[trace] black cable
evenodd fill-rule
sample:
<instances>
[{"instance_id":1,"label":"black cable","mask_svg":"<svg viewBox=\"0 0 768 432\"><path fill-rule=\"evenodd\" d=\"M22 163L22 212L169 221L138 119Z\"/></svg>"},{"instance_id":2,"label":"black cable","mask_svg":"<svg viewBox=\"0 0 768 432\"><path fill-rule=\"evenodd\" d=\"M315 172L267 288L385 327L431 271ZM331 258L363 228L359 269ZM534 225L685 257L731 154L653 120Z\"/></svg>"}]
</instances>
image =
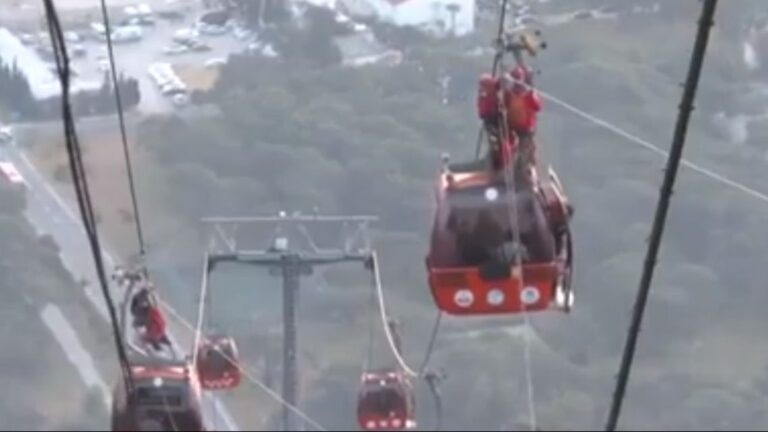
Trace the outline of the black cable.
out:
<instances>
[{"instance_id":1,"label":"black cable","mask_svg":"<svg viewBox=\"0 0 768 432\"><path fill-rule=\"evenodd\" d=\"M133 394L134 385L129 362L119 327L117 315L108 284L101 253L97 230L95 215L90 197L86 176L70 103L70 76L69 59L66 48L66 44L56 10L52 0L43 0L58 74L61 86L62 117L66 146L69 158L71 174L77 197L79 207L88 240L90 244L99 281L108 311L119 360L128 398Z\"/></svg>"},{"instance_id":2,"label":"black cable","mask_svg":"<svg viewBox=\"0 0 768 432\"><path fill-rule=\"evenodd\" d=\"M497 48L492 65L492 74L495 78L504 51L503 48L503 39L505 26L507 7L508 9L508 0L501 0L501 8L498 25L497 36L494 42ZM476 145L475 159L477 160L480 158L480 154L485 128L481 126L479 129Z\"/></svg>"},{"instance_id":3,"label":"black cable","mask_svg":"<svg viewBox=\"0 0 768 432\"><path fill-rule=\"evenodd\" d=\"M419 375L423 375L428 365L431 358L439 331L443 315L442 311L438 311L433 327L430 339L425 356L419 369Z\"/></svg>"},{"instance_id":4,"label":"black cable","mask_svg":"<svg viewBox=\"0 0 768 432\"><path fill-rule=\"evenodd\" d=\"M131 159L127 139L121 94L117 76L116 66L114 56L109 16L105 0L101 0L101 6L103 22L105 30L111 74L112 82L114 88L116 105L119 122L122 143L132 203L135 219L140 256L143 258L146 252L141 221L135 188Z\"/></svg>"},{"instance_id":5,"label":"black cable","mask_svg":"<svg viewBox=\"0 0 768 432\"><path fill-rule=\"evenodd\" d=\"M606 427L606 431L614 431L617 425L632 365L645 307L650 289L656 261L666 221L666 217L670 203L674 184L685 141L690 116L706 51L710 30L718 0L704 0L702 7L698 30L692 53L686 82L679 109L678 117L658 203L656 210L642 275L633 312L632 321L622 357L617 383Z\"/></svg>"},{"instance_id":6,"label":"black cable","mask_svg":"<svg viewBox=\"0 0 768 432\"><path fill-rule=\"evenodd\" d=\"M440 376L436 373L432 372L428 372L425 377L431 393L432 393L435 404L435 416L436 414L434 431L442 431L443 410L442 399L438 385L439 381L443 379L445 376Z\"/></svg>"},{"instance_id":7,"label":"black cable","mask_svg":"<svg viewBox=\"0 0 768 432\"><path fill-rule=\"evenodd\" d=\"M505 26L506 22L506 15L508 7L508 0L501 0L501 9L499 18L499 22L497 32L497 36L495 42L497 45L497 51L495 54L492 69L492 74L496 76L500 62L504 52L503 46L504 38L503 40Z\"/></svg>"}]
</instances>

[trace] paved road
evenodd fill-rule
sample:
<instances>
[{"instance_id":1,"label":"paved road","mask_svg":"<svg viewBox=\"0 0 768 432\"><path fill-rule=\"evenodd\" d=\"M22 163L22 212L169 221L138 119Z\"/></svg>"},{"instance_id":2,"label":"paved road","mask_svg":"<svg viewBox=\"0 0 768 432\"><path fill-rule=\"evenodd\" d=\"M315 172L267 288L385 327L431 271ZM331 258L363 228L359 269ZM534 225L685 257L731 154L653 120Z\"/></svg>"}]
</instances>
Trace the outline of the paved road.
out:
<instances>
[{"instance_id":1,"label":"paved road","mask_svg":"<svg viewBox=\"0 0 768 432\"><path fill-rule=\"evenodd\" d=\"M51 186L21 150L12 145L0 150L0 158L13 162L25 180L27 188L27 218L37 229L39 233L51 235L59 245L61 259L76 280L84 280L88 281L84 288L85 294L97 310L106 320L108 315L98 285L94 283L97 279L91 253L79 215ZM218 399L205 394L216 407L218 424L223 424L227 430L240 430L226 408ZM176 323L171 322L172 338L178 347L192 347L192 335L189 330ZM108 249L102 243L104 260L108 270L114 267L115 261ZM112 286L112 294L117 301L121 296Z\"/></svg>"}]
</instances>

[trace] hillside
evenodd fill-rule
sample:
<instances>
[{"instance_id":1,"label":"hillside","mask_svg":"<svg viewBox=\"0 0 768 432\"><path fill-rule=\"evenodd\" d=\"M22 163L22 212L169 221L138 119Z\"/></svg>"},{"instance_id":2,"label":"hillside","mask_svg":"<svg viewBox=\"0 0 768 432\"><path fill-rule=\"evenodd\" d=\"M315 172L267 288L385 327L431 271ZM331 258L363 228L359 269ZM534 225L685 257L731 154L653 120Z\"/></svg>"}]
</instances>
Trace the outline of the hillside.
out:
<instances>
[{"instance_id":1,"label":"hillside","mask_svg":"<svg viewBox=\"0 0 768 432\"><path fill-rule=\"evenodd\" d=\"M150 241L163 249L163 265L178 270L188 286L197 286L199 256L207 242L188 233L197 232L200 216L272 214L279 210L374 214L382 218L375 235L389 308L404 324L406 358L419 364L435 313L426 285L423 260L432 209L432 188L441 152L449 151L455 160L473 157L478 124L474 111L475 78L490 65L490 56L473 54L493 31L489 26L470 38L447 41L409 40L404 63L395 67L371 66L355 69L318 65L317 59L292 56L276 60L247 55L231 57L212 90L195 95L196 102L219 105L222 115L192 122L181 117L146 118L131 136L140 152L138 186L155 213L176 223L173 231L154 228ZM678 181L622 423L634 429L762 429L767 423L768 350L762 333L768 321L762 306L768 298L760 273L768 244L766 203L708 176L683 168ZM572 315L543 314L532 318L540 339L532 348L533 378L539 425L544 428L592 429L603 425L643 258L665 158L546 99L537 138L544 160L556 168L576 209L573 229L576 245L576 306ZM698 1L679 2L664 13L595 21L573 21L546 31L550 47L540 55L537 85L544 91L663 149L668 148L693 38ZM368 294L363 273L342 270L307 280L302 309L302 350L304 407L312 417L331 430L352 427L357 382L367 346ZM436 347L432 364L449 372L444 387L445 427L464 430L498 430L528 423L522 343L507 327L520 322L512 317L489 320L447 318ZM717 28L712 37L685 155L690 161L761 191L767 191L765 144L753 136L745 145L736 145L721 134L713 119L721 110L731 113L768 102L749 100L743 86L761 80L745 69L736 46L740 39L740 25L756 6L748 2L719 11ZM278 325L280 306L274 281L252 271L222 270L228 291L217 298L216 321L239 337L252 364L261 365L272 348L269 328ZM302 41L315 41L307 49L322 53L332 32L312 27ZM420 423L432 425L431 404L426 389L419 389ZM114 218L105 227L110 236L126 238L130 224L118 221ZM167 296L193 304L192 289L167 288ZM392 362L379 336L380 364Z\"/></svg>"}]
</instances>

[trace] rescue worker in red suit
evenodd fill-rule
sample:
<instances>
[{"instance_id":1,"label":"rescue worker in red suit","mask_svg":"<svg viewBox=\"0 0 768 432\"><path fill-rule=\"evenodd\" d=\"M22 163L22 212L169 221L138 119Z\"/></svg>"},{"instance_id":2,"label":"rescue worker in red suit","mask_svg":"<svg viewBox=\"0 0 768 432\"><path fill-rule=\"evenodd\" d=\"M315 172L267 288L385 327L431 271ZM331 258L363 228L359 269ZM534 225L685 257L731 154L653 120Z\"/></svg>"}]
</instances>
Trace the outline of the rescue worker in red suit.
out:
<instances>
[{"instance_id":1,"label":"rescue worker in red suit","mask_svg":"<svg viewBox=\"0 0 768 432\"><path fill-rule=\"evenodd\" d=\"M511 150L506 146L510 143L501 142L500 124L501 116L499 108L499 81L489 73L483 73L480 78L478 88L477 105L478 115L482 121L489 140L491 161L492 166L496 170L501 169L504 165L503 150Z\"/></svg>"},{"instance_id":2,"label":"rescue worker in red suit","mask_svg":"<svg viewBox=\"0 0 768 432\"><path fill-rule=\"evenodd\" d=\"M166 333L166 323L162 313L157 305L151 304L147 312L147 320L145 328L144 338L145 342L152 346L157 351L161 350L161 345L171 345Z\"/></svg>"},{"instance_id":3,"label":"rescue worker in red suit","mask_svg":"<svg viewBox=\"0 0 768 432\"><path fill-rule=\"evenodd\" d=\"M524 67L520 65L514 67L499 80L488 74L480 75L477 103L478 114L482 121L488 135L491 149L491 158L494 169L501 169L508 162L512 151L518 144L521 149L523 161L530 165L535 164L535 148L533 139L536 123L536 116L541 107L539 96L531 86L532 82L532 74ZM503 139L500 129L500 121L505 121L505 127L509 132L508 140ZM499 99L500 92L503 97L506 119L501 118Z\"/></svg>"},{"instance_id":4,"label":"rescue worker in red suit","mask_svg":"<svg viewBox=\"0 0 768 432\"><path fill-rule=\"evenodd\" d=\"M507 113L507 128L516 136L521 158L529 167L535 166L536 160L535 145L533 137L535 132L537 115L541 108L541 102L537 92L531 87L532 81L531 73L524 67L518 64L504 77L504 103Z\"/></svg>"}]
</instances>

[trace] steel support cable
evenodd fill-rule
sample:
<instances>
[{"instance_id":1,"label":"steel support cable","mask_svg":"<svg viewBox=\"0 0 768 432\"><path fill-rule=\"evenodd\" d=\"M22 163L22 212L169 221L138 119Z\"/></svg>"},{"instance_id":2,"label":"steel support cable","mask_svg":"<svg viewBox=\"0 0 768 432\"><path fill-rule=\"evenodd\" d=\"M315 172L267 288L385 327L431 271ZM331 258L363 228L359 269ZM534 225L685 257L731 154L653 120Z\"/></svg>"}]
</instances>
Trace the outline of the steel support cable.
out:
<instances>
[{"instance_id":1,"label":"steel support cable","mask_svg":"<svg viewBox=\"0 0 768 432\"><path fill-rule=\"evenodd\" d=\"M402 370L409 376L414 378L418 378L419 374L409 367L403 358L397 347L388 322L386 308L384 300L380 277L377 254L374 250L371 255L371 264L372 282L377 293L380 316L387 340L391 350Z\"/></svg>"},{"instance_id":2,"label":"steel support cable","mask_svg":"<svg viewBox=\"0 0 768 432\"><path fill-rule=\"evenodd\" d=\"M369 338L367 358L363 368L363 374L372 369L375 346L374 341L375 321L374 316L376 305L376 294L375 290L371 290L369 301L368 314L368 340Z\"/></svg>"},{"instance_id":3,"label":"steel support cable","mask_svg":"<svg viewBox=\"0 0 768 432\"><path fill-rule=\"evenodd\" d=\"M202 335L202 330L204 323L206 301L208 296L209 259L209 254L206 252L204 256L202 277L197 314L197 323L194 329L194 338L192 350L192 367L196 367L197 365L199 351Z\"/></svg>"},{"instance_id":4,"label":"steel support cable","mask_svg":"<svg viewBox=\"0 0 768 432\"><path fill-rule=\"evenodd\" d=\"M142 227L134 181L130 152L128 144L120 87L118 81L116 66L114 55L109 15L106 4L106 0L100 0L103 23L105 28L105 32L112 82L114 89L115 99L125 163L133 209L135 217L136 230L140 256L143 259L146 253Z\"/></svg>"},{"instance_id":5,"label":"steel support cable","mask_svg":"<svg viewBox=\"0 0 768 432\"><path fill-rule=\"evenodd\" d=\"M419 369L419 375L424 375L430 361L439 332L442 320L443 315L443 311L438 311L435 320L425 355L421 365Z\"/></svg>"},{"instance_id":6,"label":"steel support cable","mask_svg":"<svg viewBox=\"0 0 768 432\"><path fill-rule=\"evenodd\" d=\"M380 277L377 253L374 251L371 256L371 264L372 282L376 291L378 302L380 317L384 328L385 334L388 344L400 367L409 376L415 378L423 377L427 365L432 353L439 330L440 322L441 324L442 313L438 313L433 329L428 348L421 366L418 372L409 367L402 355L398 347L389 325L382 285Z\"/></svg>"},{"instance_id":7,"label":"steel support cable","mask_svg":"<svg viewBox=\"0 0 768 432\"><path fill-rule=\"evenodd\" d=\"M613 124L601 118L587 112L549 93L537 88L537 92L542 98L551 102L575 114L596 125L604 128L622 137L663 157L669 157L670 153L656 145L633 134L624 129ZM681 157L680 164L683 166L721 183L722 183L768 204L768 195L702 166ZM516 83L526 86L529 86L523 82L515 81Z\"/></svg>"},{"instance_id":8,"label":"steel support cable","mask_svg":"<svg viewBox=\"0 0 768 432\"><path fill-rule=\"evenodd\" d=\"M52 0L44 0L44 4L55 61L61 87L62 117L66 146L70 163L70 169L79 207L87 237L90 245L99 282L105 301L111 324L115 344L128 398L133 394L134 384L127 355L119 326L119 321L111 295L102 258L95 216L89 192L86 174L83 163L70 102L70 76L69 59L66 48L66 44L56 10Z\"/></svg>"},{"instance_id":9,"label":"steel support cable","mask_svg":"<svg viewBox=\"0 0 768 432\"><path fill-rule=\"evenodd\" d=\"M314 420L298 408L284 400L280 395L271 389L260 380L256 378L255 374L244 366L233 357L217 348L217 351L232 364L236 366L241 374L252 383L258 387L274 400L286 407L303 420L317 430L322 431L328 430ZM166 302L161 299L160 301L165 310L177 320L183 326L191 332L195 332L195 327L176 311Z\"/></svg>"},{"instance_id":10,"label":"steel support cable","mask_svg":"<svg viewBox=\"0 0 768 432\"><path fill-rule=\"evenodd\" d=\"M440 378L435 374L430 374L425 377L428 385L433 396L435 403L435 412L436 417L434 430L439 432L442 428L442 423L443 413L442 398L438 387L437 382Z\"/></svg>"},{"instance_id":11,"label":"steel support cable","mask_svg":"<svg viewBox=\"0 0 768 432\"><path fill-rule=\"evenodd\" d=\"M698 29L692 53L685 86L679 107L679 112L667 165L654 218L642 275L633 312L631 325L628 333L618 375L617 382L606 426L608 432L616 429L632 365L645 307L650 290L656 261L660 247L677 172L682 156L689 121L706 52L710 32L718 0L704 0L698 25Z\"/></svg>"}]
</instances>

